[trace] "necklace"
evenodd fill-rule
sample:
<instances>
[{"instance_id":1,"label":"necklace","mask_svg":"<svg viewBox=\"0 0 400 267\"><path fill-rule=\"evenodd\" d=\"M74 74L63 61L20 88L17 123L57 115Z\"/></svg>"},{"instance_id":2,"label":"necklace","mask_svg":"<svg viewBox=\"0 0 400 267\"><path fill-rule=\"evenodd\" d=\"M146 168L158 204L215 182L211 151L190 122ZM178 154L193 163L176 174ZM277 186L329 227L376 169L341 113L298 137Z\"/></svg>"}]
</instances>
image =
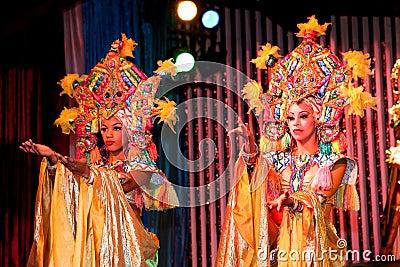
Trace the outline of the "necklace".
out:
<instances>
[{"instance_id":1,"label":"necklace","mask_svg":"<svg viewBox=\"0 0 400 267\"><path fill-rule=\"evenodd\" d=\"M290 181L290 185L291 193L300 191L302 188L303 181L305 174L311 167L315 165L315 163L313 159L316 154L310 155L311 154L298 155L292 154L291 157L291 170L292 172Z\"/></svg>"},{"instance_id":2,"label":"necklace","mask_svg":"<svg viewBox=\"0 0 400 267\"><path fill-rule=\"evenodd\" d=\"M129 164L127 160L117 160L117 161L110 163L112 162L104 162L103 166L106 168L114 170L120 174L127 174L130 170L130 166L127 164ZM124 175L118 175L121 185L122 184L126 181L126 176Z\"/></svg>"}]
</instances>

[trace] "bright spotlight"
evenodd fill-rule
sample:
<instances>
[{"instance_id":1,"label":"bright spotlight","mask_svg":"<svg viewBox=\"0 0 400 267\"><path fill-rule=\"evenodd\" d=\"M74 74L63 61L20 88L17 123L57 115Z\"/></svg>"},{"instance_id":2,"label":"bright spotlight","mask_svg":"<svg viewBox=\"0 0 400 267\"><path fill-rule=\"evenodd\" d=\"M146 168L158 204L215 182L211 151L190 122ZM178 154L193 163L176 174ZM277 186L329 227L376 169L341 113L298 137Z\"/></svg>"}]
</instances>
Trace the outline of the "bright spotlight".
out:
<instances>
[{"instance_id":1,"label":"bright spotlight","mask_svg":"<svg viewBox=\"0 0 400 267\"><path fill-rule=\"evenodd\" d=\"M189 21L191 20L196 16L197 12L197 7L194 2L190 1L183 1L178 4L177 12L179 17L180 18L185 21Z\"/></svg>"},{"instance_id":2,"label":"bright spotlight","mask_svg":"<svg viewBox=\"0 0 400 267\"><path fill-rule=\"evenodd\" d=\"M187 72L191 70L193 68L195 61L194 57L189 53L187 52L185 52L178 55L175 61L175 64L177 68L177 72Z\"/></svg>"},{"instance_id":3,"label":"bright spotlight","mask_svg":"<svg viewBox=\"0 0 400 267\"><path fill-rule=\"evenodd\" d=\"M212 28L216 26L219 22L219 15L216 11L212 10L209 10L205 12L202 17L202 21L203 25L207 28Z\"/></svg>"}]
</instances>

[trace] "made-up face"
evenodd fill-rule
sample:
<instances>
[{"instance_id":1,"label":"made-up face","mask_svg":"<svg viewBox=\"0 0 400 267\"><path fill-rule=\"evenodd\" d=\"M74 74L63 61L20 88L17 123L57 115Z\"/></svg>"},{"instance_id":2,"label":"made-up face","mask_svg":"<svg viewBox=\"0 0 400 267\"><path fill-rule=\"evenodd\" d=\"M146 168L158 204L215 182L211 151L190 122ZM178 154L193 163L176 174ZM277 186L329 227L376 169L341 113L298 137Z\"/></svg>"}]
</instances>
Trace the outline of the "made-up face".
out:
<instances>
[{"instance_id":1,"label":"made-up face","mask_svg":"<svg viewBox=\"0 0 400 267\"><path fill-rule=\"evenodd\" d=\"M125 133L123 125L121 121L119 120L114 116L113 116L108 119L104 119L102 122L100 129L102 137L106 147L107 147L108 151L116 155L120 154L123 155L123 149L124 145L127 145L124 143L127 143L127 139L124 133Z\"/></svg>"},{"instance_id":2,"label":"made-up face","mask_svg":"<svg viewBox=\"0 0 400 267\"><path fill-rule=\"evenodd\" d=\"M305 103L294 103L289 109L287 117L287 121L291 136L298 142L306 142L316 136L316 122L312 112Z\"/></svg>"}]
</instances>

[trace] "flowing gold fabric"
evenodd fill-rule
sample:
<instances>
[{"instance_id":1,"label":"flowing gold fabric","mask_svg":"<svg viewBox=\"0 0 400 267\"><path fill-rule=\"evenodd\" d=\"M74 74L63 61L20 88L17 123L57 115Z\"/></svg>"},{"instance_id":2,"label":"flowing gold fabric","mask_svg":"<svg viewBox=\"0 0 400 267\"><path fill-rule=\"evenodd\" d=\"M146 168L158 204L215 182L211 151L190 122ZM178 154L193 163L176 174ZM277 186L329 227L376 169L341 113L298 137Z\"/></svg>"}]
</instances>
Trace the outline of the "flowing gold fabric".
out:
<instances>
[{"instance_id":1,"label":"flowing gold fabric","mask_svg":"<svg viewBox=\"0 0 400 267\"><path fill-rule=\"evenodd\" d=\"M222 230L219 245L216 263L215 267L238 266L271 266L268 258L270 254L270 248L276 240L277 232L277 227L272 221L268 219L267 195L268 185L275 184L273 180L277 178L275 175L267 175L270 170L265 159L261 157L257 170L258 176L253 176L253 180L250 181L244 160L241 156L236 163L235 170L235 181L238 181L229 194L225 220ZM269 181L264 178L271 177Z\"/></svg>"},{"instance_id":2,"label":"flowing gold fabric","mask_svg":"<svg viewBox=\"0 0 400 267\"><path fill-rule=\"evenodd\" d=\"M280 226L275 224L267 204L267 200L276 198L281 190L285 189L290 178L290 168L286 169L279 174L271 167L271 161L267 156L260 158L250 179L243 156L238 158L235 168L235 183L229 195L225 219L222 229L215 267L238 266L269 266L290 267L311 266L317 267L328 266L345 266L345 249L337 246L338 238L336 230L325 214L325 208L321 206L320 202L316 194L307 188L292 195L304 204L303 212L294 212L287 209L284 210ZM313 168L305 178L304 184L310 184L317 168Z\"/></svg>"},{"instance_id":3,"label":"flowing gold fabric","mask_svg":"<svg viewBox=\"0 0 400 267\"><path fill-rule=\"evenodd\" d=\"M324 215L324 211L317 196L314 192L305 190L300 192L294 193L293 197L298 199L304 204L304 208L302 212L292 212L288 210L284 211L280 229L278 245L279 249L278 260L278 266L286 267L307 266L345 266L345 248L340 248L336 245L339 239L336 234L336 231Z\"/></svg>"},{"instance_id":4,"label":"flowing gold fabric","mask_svg":"<svg viewBox=\"0 0 400 267\"><path fill-rule=\"evenodd\" d=\"M76 179L72 173L61 164L57 165L57 171L53 181L47 173L47 160L43 159L41 166L39 178L39 185L36 202L34 240L27 266L147 266L146 260L155 258L158 250L158 240L156 236L145 229L134 213L125 197L116 172L92 166L90 175L95 179L93 185L87 185L82 178Z\"/></svg>"}]
</instances>

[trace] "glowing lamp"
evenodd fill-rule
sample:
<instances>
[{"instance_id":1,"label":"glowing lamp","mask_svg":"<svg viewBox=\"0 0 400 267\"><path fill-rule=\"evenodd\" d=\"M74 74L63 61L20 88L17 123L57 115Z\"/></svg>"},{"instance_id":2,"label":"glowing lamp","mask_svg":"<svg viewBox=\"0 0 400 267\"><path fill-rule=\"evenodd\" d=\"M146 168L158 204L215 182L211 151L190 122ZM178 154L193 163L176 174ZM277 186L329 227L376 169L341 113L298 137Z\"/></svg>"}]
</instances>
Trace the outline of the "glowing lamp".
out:
<instances>
[{"instance_id":1,"label":"glowing lamp","mask_svg":"<svg viewBox=\"0 0 400 267\"><path fill-rule=\"evenodd\" d=\"M195 61L194 57L189 53L187 52L185 52L180 54L176 57L175 64L177 68L177 72L187 72L191 70L193 68Z\"/></svg>"},{"instance_id":2,"label":"glowing lamp","mask_svg":"<svg viewBox=\"0 0 400 267\"><path fill-rule=\"evenodd\" d=\"M214 28L219 22L219 15L216 11L212 10L209 10L205 12L202 17L202 23L204 27L209 28Z\"/></svg>"},{"instance_id":3,"label":"glowing lamp","mask_svg":"<svg viewBox=\"0 0 400 267\"><path fill-rule=\"evenodd\" d=\"M196 16L197 12L197 7L194 2L190 1L183 1L178 4L177 12L179 17L179 18L185 21L190 21Z\"/></svg>"}]
</instances>

